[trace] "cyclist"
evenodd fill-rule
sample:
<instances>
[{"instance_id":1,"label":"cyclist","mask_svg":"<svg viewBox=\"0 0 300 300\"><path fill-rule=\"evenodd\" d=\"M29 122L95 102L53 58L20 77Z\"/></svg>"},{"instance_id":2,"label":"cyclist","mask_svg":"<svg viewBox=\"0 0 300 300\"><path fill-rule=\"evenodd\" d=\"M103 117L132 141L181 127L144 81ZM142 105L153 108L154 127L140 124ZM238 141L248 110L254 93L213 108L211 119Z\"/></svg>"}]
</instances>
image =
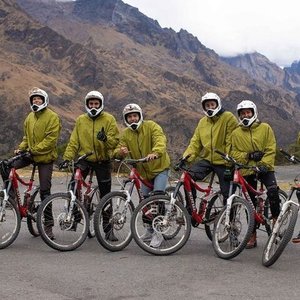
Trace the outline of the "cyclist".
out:
<instances>
[{"instance_id":1,"label":"cyclist","mask_svg":"<svg viewBox=\"0 0 300 300\"><path fill-rule=\"evenodd\" d=\"M44 90L34 87L29 93L29 101L32 112L29 113L24 122L24 134L23 139L15 153L17 154L23 151L29 151L30 156L14 162L13 167L18 169L26 166L33 162L37 164L39 177L40 189L40 197L42 202L48 195L49 197L51 190L51 184L53 169L53 163L57 158L57 143L61 128L61 122L59 117L55 112L48 108L49 100L48 94ZM52 232L53 220L51 217L45 220L45 230L50 238L55 239ZM48 211L47 216L51 215L52 213Z\"/></svg>"},{"instance_id":2,"label":"cyclist","mask_svg":"<svg viewBox=\"0 0 300 300\"><path fill-rule=\"evenodd\" d=\"M104 107L104 96L98 91L91 91L85 96L84 101L86 113L79 116L76 120L75 126L71 134L70 139L63 156L63 161L60 165L61 168L67 167L70 160L74 160L77 155L80 156L93 151L93 154L87 157L87 159L80 162L80 166L84 179L88 174L90 169L94 170L96 175L101 197L102 197L111 191L111 165L110 158L112 150L116 147L119 139L119 132L116 121L113 115L103 111ZM106 239L112 241L117 241L115 236L111 227L105 226ZM107 216L103 216L103 223L107 224L109 221L109 212L107 212ZM75 222L71 229L72 230L76 231L76 222ZM76 221L81 221L77 219Z\"/></svg>"},{"instance_id":3,"label":"cyclist","mask_svg":"<svg viewBox=\"0 0 300 300\"><path fill-rule=\"evenodd\" d=\"M231 149L230 153L238 162L257 167L258 173L250 169L242 170L242 174L249 183L255 188L257 188L257 178L267 187L267 194L270 200L270 205L273 222L277 219L280 211L280 200L278 192L278 188L275 176L274 169L276 149L276 143L275 136L272 129L269 124L260 122L258 119L258 113L256 105L251 100L242 100L237 106L237 112L239 120L239 127L232 132L231 139ZM256 227L246 247L248 249L257 247ZM254 206L256 206L256 200L255 195L249 193Z\"/></svg>"},{"instance_id":4,"label":"cyclist","mask_svg":"<svg viewBox=\"0 0 300 300\"><path fill-rule=\"evenodd\" d=\"M228 153L230 146L230 136L232 131L237 127L238 123L236 117L230 112L225 110L222 106L221 99L217 94L209 92L202 97L201 102L205 116L201 118L196 128L188 146L183 155L183 157L190 155L188 159L189 162L193 162L197 159L199 160L192 165L189 171L194 180L203 180L207 175L213 171L217 174L219 181L222 194L225 202L228 197L230 184L224 173L227 167L222 158L214 152L215 148L221 151ZM196 196L196 192L194 188L192 190L194 199Z\"/></svg>"},{"instance_id":5,"label":"cyclist","mask_svg":"<svg viewBox=\"0 0 300 300\"><path fill-rule=\"evenodd\" d=\"M137 168L142 177L152 182L154 186L153 191L165 191L168 180L170 161L167 151L167 139L162 129L158 124L151 120L144 120L142 110L139 105L132 103L125 106L123 110L123 118L124 122L127 127L123 132L118 145L114 152L116 157L125 157L129 155L131 158L136 159L147 157L149 162L141 165L137 165ZM145 241L150 241L150 247L159 247L163 240L162 234L154 233L152 228L148 227L145 233L141 238ZM145 198L149 195L150 189L142 184L142 192Z\"/></svg>"}]
</instances>

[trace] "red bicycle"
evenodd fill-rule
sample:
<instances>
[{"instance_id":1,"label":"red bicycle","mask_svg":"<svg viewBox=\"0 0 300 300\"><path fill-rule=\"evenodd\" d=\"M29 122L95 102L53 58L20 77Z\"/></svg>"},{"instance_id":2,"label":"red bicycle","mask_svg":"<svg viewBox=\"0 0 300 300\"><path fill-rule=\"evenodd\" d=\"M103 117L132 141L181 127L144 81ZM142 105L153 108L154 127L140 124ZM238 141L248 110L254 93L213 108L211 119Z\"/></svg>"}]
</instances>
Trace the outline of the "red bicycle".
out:
<instances>
[{"instance_id":1,"label":"red bicycle","mask_svg":"<svg viewBox=\"0 0 300 300\"><path fill-rule=\"evenodd\" d=\"M88 153L78 158L76 162L70 162L70 166L72 169L73 176L68 186L68 191L65 193L59 193L53 194L45 199L40 206L38 211L37 222L38 228L42 238L47 245L54 249L61 251L68 251L73 250L81 246L88 236L92 238L95 234L93 226L93 220L95 209L100 201L100 194L98 186L93 186L93 171L89 169L88 178L85 182L80 166L80 162L93 153ZM50 235L47 226L46 221L51 220L51 225L52 229ZM83 188L86 188L83 194Z\"/></svg>"},{"instance_id":2,"label":"red bicycle","mask_svg":"<svg viewBox=\"0 0 300 300\"><path fill-rule=\"evenodd\" d=\"M136 243L144 250L149 253L156 255L168 255L177 251L183 247L189 238L191 231L191 226L197 227L201 224L204 224L207 236L212 239L213 224L216 217L223 207L223 198L219 189L214 191L213 184L215 174L213 172L207 187L203 188L192 179L189 169L185 166L187 157L179 161L178 168L183 171L179 180L173 192L170 196L164 195L156 195L152 196L140 203L134 212L132 217L131 228ZM153 247L149 241L142 238L145 231L145 226L150 226L157 235L161 237L161 242L159 246ZM182 201L178 201L178 196L182 187L187 195L186 208ZM197 191L198 197L194 198L192 194L192 187Z\"/></svg>"},{"instance_id":3,"label":"red bicycle","mask_svg":"<svg viewBox=\"0 0 300 300\"><path fill-rule=\"evenodd\" d=\"M117 178L120 184L121 188L119 191L113 191L104 196L95 211L94 224L95 231L98 242L105 248L110 251L119 251L123 249L131 242L132 238L130 223L135 206L136 198L138 203L144 200L144 197L140 187L142 183L152 190L153 188L153 184L142 177L137 170L136 165L139 163L144 163L148 162L148 157L138 159L131 159L117 160L120 164L117 173ZM119 180L121 172L124 171L123 168L129 169L130 173L128 177L122 181ZM170 186L166 188L166 193L173 192L174 188ZM182 203L183 199L181 194L178 194L178 198Z\"/></svg>"},{"instance_id":4,"label":"red bicycle","mask_svg":"<svg viewBox=\"0 0 300 300\"><path fill-rule=\"evenodd\" d=\"M220 258L227 259L233 258L243 251L246 246L255 226L259 227L263 224L268 235L271 235L271 220L270 205L266 190L264 188L262 182L257 190L252 187L241 174L241 169L251 169L258 172L257 167L250 166L239 163L232 157L215 149L215 152L219 154L227 161L232 163L234 167L233 179L230 185L230 190L226 205L217 218L215 224L213 236L213 247L216 253ZM279 196L282 203L286 201L288 195L283 191L279 189ZM257 200L257 207L255 208L249 196L249 191L255 195Z\"/></svg>"},{"instance_id":5,"label":"red bicycle","mask_svg":"<svg viewBox=\"0 0 300 300\"><path fill-rule=\"evenodd\" d=\"M0 249L6 248L14 242L20 231L22 218L27 218L27 226L30 233L35 237L40 236L36 225L36 217L38 208L40 204L39 190L39 186L34 186L34 177L36 168L36 164L34 162L29 181L22 179L15 168L11 166L14 162L23 158L31 159L29 152L23 152L9 159L0 161L0 170L4 183L4 187L0 192ZM22 201L19 189L19 183L27 188L24 192L23 200Z\"/></svg>"}]
</instances>

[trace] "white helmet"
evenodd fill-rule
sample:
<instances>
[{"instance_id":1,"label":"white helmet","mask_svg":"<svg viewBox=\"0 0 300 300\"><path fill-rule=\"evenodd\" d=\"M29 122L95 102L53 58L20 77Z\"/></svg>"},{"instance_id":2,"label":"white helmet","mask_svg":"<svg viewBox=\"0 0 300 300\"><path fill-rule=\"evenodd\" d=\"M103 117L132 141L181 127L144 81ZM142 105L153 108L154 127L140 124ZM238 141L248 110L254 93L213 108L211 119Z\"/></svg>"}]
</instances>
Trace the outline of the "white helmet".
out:
<instances>
[{"instance_id":1,"label":"white helmet","mask_svg":"<svg viewBox=\"0 0 300 300\"><path fill-rule=\"evenodd\" d=\"M126 105L123 110L123 118L126 125L128 127L133 130L137 130L143 121L143 117L142 110L139 105L132 103L127 105ZM127 115L131 113L138 113L140 117L138 122L137 123L133 123L129 124L127 121Z\"/></svg>"},{"instance_id":2,"label":"white helmet","mask_svg":"<svg viewBox=\"0 0 300 300\"><path fill-rule=\"evenodd\" d=\"M207 93L202 97L201 101L202 107L204 111L204 112L208 117L212 117L214 116L221 110L222 106L220 97L217 94L213 93ZM217 102L217 107L214 109L210 109L206 111L204 107L204 103L209 100L213 100Z\"/></svg>"},{"instance_id":3,"label":"white helmet","mask_svg":"<svg viewBox=\"0 0 300 300\"><path fill-rule=\"evenodd\" d=\"M104 98L102 94L100 92L96 91L91 91L86 95L84 100L85 102L85 108L88 114L91 118L98 116L102 111L104 107ZM88 101L92 99L98 99L100 102L100 106L98 109L94 108L91 108L91 110L88 106Z\"/></svg>"},{"instance_id":4,"label":"white helmet","mask_svg":"<svg viewBox=\"0 0 300 300\"><path fill-rule=\"evenodd\" d=\"M47 93L43 90L39 88L35 87L33 89L29 91L29 97L31 108L31 109L33 112L37 112L40 111L48 106L49 102L49 98ZM43 103L40 105L33 104L33 102L32 101L34 96L38 96L42 98L43 99Z\"/></svg>"},{"instance_id":5,"label":"white helmet","mask_svg":"<svg viewBox=\"0 0 300 300\"><path fill-rule=\"evenodd\" d=\"M250 127L256 120L258 115L257 112L257 108L255 104L252 101L248 100L244 100L237 105L237 112L240 120L240 124L241 124L245 127ZM246 118L240 119L240 110L242 110L243 109L251 109L253 112L253 116L250 118Z\"/></svg>"}]
</instances>

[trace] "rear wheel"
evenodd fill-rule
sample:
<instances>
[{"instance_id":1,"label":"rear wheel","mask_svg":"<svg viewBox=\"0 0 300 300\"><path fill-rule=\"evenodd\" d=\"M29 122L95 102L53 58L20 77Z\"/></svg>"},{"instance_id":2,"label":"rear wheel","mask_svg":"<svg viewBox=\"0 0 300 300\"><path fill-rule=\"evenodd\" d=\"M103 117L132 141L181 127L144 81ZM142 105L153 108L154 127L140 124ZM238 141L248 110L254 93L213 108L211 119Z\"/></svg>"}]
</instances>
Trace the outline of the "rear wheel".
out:
<instances>
[{"instance_id":1,"label":"rear wheel","mask_svg":"<svg viewBox=\"0 0 300 300\"><path fill-rule=\"evenodd\" d=\"M20 213L16 205L14 200L10 198L8 200L6 203L5 207L3 207L3 197L0 197L0 211L2 215L2 218L0 214L0 249L3 249L7 247L13 243L17 237L20 231L21 224L21 220Z\"/></svg>"},{"instance_id":2,"label":"rear wheel","mask_svg":"<svg viewBox=\"0 0 300 300\"><path fill-rule=\"evenodd\" d=\"M111 192L103 197L100 202L95 211L94 221L94 225L96 237L99 243L105 248L110 251L119 251L125 248L131 242L132 238L131 230L130 225L131 220L134 209L134 205L131 201L127 201L127 196L125 192L119 192Z\"/></svg>"},{"instance_id":3,"label":"rear wheel","mask_svg":"<svg viewBox=\"0 0 300 300\"><path fill-rule=\"evenodd\" d=\"M155 195L144 200L138 205L133 214L131 224L131 228L134 239L140 248L149 253L156 255L168 255L181 249L187 241L191 232L191 219L189 214L184 206L179 202L177 200L173 206L170 205L170 197L162 195Z\"/></svg>"},{"instance_id":4,"label":"rear wheel","mask_svg":"<svg viewBox=\"0 0 300 300\"><path fill-rule=\"evenodd\" d=\"M37 226L37 212L41 202L39 194L39 190L36 190L32 195L30 201L28 209L27 220L27 226L29 231L34 237L38 237L40 235Z\"/></svg>"},{"instance_id":5,"label":"rear wheel","mask_svg":"<svg viewBox=\"0 0 300 300\"><path fill-rule=\"evenodd\" d=\"M252 205L246 200L237 196L233 199L229 219L229 224L226 224L226 205L219 214L216 220L214 228L213 237L213 247L217 255L221 258L226 259L230 259L236 256L243 251L253 231L254 227L254 213Z\"/></svg>"},{"instance_id":6,"label":"rear wheel","mask_svg":"<svg viewBox=\"0 0 300 300\"><path fill-rule=\"evenodd\" d=\"M219 192L213 196L209 201L207 207L205 215L205 230L208 238L212 241L213 230L214 228L214 223L221 210L222 210L224 206L223 203L223 197L221 193L222 192Z\"/></svg>"},{"instance_id":7,"label":"rear wheel","mask_svg":"<svg viewBox=\"0 0 300 300\"><path fill-rule=\"evenodd\" d=\"M87 212L82 203L75 200L72 214L69 217L69 213L71 201L70 195L67 193L58 193L50 196L43 201L40 206L38 212L37 225L42 238L46 244L54 249L61 251L70 251L75 249L82 245L87 236L89 227L89 218Z\"/></svg>"},{"instance_id":8,"label":"rear wheel","mask_svg":"<svg viewBox=\"0 0 300 300\"><path fill-rule=\"evenodd\" d=\"M298 214L298 207L292 203L288 208L283 214L283 215L279 217L273 231L268 240L263 250L262 263L264 266L268 267L274 264L280 256L284 250L286 246L292 237Z\"/></svg>"}]
</instances>

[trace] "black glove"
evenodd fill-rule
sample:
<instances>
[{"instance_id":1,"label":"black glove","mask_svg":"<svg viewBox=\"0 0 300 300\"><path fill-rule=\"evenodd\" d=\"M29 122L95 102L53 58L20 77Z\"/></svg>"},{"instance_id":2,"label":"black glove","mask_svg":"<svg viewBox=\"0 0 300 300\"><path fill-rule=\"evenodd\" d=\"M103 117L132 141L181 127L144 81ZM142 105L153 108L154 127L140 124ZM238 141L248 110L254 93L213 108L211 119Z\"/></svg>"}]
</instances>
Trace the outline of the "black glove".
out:
<instances>
[{"instance_id":1,"label":"black glove","mask_svg":"<svg viewBox=\"0 0 300 300\"><path fill-rule=\"evenodd\" d=\"M101 131L99 131L97 135L97 139L100 141L106 142L107 141L107 137L104 130L104 127L102 127Z\"/></svg>"},{"instance_id":2,"label":"black glove","mask_svg":"<svg viewBox=\"0 0 300 300\"><path fill-rule=\"evenodd\" d=\"M264 166L258 166L257 168L256 166L256 171L261 174L266 174L268 172L268 168Z\"/></svg>"},{"instance_id":3,"label":"black glove","mask_svg":"<svg viewBox=\"0 0 300 300\"><path fill-rule=\"evenodd\" d=\"M59 169L63 169L68 168L69 164L69 160L65 160L59 164Z\"/></svg>"},{"instance_id":4,"label":"black glove","mask_svg":"<svg viewBox=\"0 0 300 300\"><path fill-rule=\"evenodd\" d=\"M248 159L251 160L255 161L256 162L260 161L264 155L264 152L260 151L256 151L248 153Z\"/></svg>"}]
</instances>

